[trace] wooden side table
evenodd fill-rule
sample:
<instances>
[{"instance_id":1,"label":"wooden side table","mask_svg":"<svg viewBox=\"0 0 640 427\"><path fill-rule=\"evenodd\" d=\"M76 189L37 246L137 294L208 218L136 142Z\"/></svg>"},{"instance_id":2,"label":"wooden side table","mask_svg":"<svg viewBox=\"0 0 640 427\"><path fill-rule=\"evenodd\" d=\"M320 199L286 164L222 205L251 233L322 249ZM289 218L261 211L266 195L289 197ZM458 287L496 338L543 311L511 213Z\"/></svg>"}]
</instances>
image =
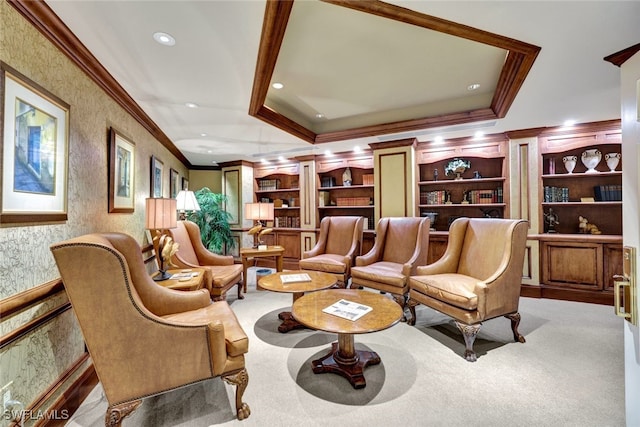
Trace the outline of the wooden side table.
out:
<instances>
[{"instance_id":1,"label":"wooden side table","mask_svg":"<svg viewBox=\"0 0 640 427\"><path fill-rule=\"evenodd\" d=\"M186 280L184 279L170 279L154 282L164 287L176 290L180 290L191 291L203 288L204 280L205 270L201 268L193 268L191 269L178 269L166 270L171 275L185 273L197 273L197 275ZM155 272L152 277L159 273Z\"/></svg>"},{"instance_id":2,"label":"wooden side table","mask_svg":"<svg viewBox=\"0 0 640 427\"><path fill-rule=\"evenodd\" d=\"M284 247L280 246L267 246L266 250L260 250L256 248L241 248L240 253L243 266L243 292L247 293L247 272L249 265L249 259L253 258L268 257L275 257L276 261L276 270L279 272L283 271L283 261Z\"/></svg>"}]
</instances>

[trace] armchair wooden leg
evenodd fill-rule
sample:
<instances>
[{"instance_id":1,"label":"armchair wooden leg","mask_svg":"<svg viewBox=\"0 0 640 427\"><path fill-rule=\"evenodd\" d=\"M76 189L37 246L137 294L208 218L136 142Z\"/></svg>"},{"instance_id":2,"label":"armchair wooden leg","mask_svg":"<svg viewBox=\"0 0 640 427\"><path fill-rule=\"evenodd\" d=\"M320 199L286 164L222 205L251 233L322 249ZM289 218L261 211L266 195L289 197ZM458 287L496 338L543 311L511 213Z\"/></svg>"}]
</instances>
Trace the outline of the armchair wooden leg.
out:
<instances>
[{"instance_id":1,"label":"armchair wooden leg","mask_svg":"<svg viewBox=\"0 0 640 427\"><path fill-rule=\"evenodd\" d=\"M406 299L406 295L392 294L393 297L396 303L401 307L403 315L402 314L401 322L406 322L407 320L405 314Z\"/></svg>"},{"instance_id":2,"label":"armchair wooden leg","mask_svg":"<svg viewBox=\"0 0 640 427\"><path fill-rule=\"evenodd\" d=\"M242 292L243 288L243 282L241 281L237 283L238 289L238 299L244 299L244 296Z\"/></svg>"},{"instance_id":3,"label":"armchair wooden leg","mask_svg":"<svg viewBox=\"0 0 640 427\"><path fill-rule=\"evenodd\" d=\"M237 419L242 420L248 418L251 412L249 407L246 403L242 402L242 397L247 386L248 382L248 374L245 368L237 372L230 374L222 376L222 379L226 382L237 387L236 390L236 397L235 402L237 414Z\"/></svg>"},{"instance_id":4,"label":"armchair wooden leg","mask_svg":"<svg viewBox=\"0 0 640 427\"><path fill-rule=\"evenodd\" d=\"M503 316L511 320L511 327L513 332L514 340L514 341L522 343L526 342L525 338L518 332L518 328L521 318L520 314L516 312L516 313L511 314Z\"/></svg>"},{"instance_id":5,"label":"armchair wooden leg","mask_svg":"<svg viewBox=\"0 0 640 427\"><path fill-rule=\"evenodd\" d=\"M411 326L415 326L417 318L416 311L415 307L419 304L419 302L415 300L410 298L407 304L410 312L411 317L407 320L407 324Z\"/></svg>"},{"instance_id":6,"label":"armchair wooden leg","mask_svg":"<svg viewBox=\"0 0 640 427\"><path fill-rule=\"evenodd\" d=\"M476 354L473 349L473 345L478 332L481 326L481 324L468 325L455 321L458 328L462 333L464 337L466 349L464 355L465 359L470 362L475 362L477 358Z\"/></svg>"},{"instance_id":7,"label":"armchair wooden leg","mask_svg":"<svg viewBox=\"0 0 640 427\"><path fill-rule=\"evenodd\" d=\"M105 427L120 427L123 419L127 417L141 405L142 400L135 400L137 401L127 402L123 403L109 406L106 412L105 419Z\"/></svg>"}]
</instances>

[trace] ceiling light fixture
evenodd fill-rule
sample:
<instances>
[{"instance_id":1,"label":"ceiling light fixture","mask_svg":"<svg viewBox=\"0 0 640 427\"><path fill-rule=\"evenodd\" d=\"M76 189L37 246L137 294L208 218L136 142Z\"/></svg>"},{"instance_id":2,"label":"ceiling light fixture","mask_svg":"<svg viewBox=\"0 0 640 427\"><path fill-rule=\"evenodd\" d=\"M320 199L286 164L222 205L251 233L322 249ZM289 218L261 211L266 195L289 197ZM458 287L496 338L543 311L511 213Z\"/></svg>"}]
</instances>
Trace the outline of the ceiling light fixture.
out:
<instances>
[{"instance_id":1,"label":"ceiling light fixture","mask_svg":"<svg viewBox=\"0 0 640 427\"><path fill-rule=\"evenodd\" d=\"M264 158L262 158L261 161L262 164L270 164L270 161Z\"/></svg>"},{"instance_id":2,"label":"ceiling light fixture","mask_svg":"<svg viewBox=\"0 0 640 427\"><path fill-rule=\"evenodd\" d=\"M434 138L434 143L436 144L440 144L444 143L444 138L441 136L439 135Z\"/></svg>"},{"instance_id":3,"label":"ceiling light fixture","mask_svg":"<svg viewBox=\"0 0 640 427\"><path fill-rule=\"evenodd\" d=\"M278 89L278 90L283 88L284 86L283 84L279 82L276 82L272 84L272 86L274 89Z\"/></svg>"},{"instance_id":4,"label":"ceiling light fixture","mask_svg":"<svg viewBox=\"0 0 640 427\"><path fill-rule=\"evenodd\" d=\"M564 127L572 127L576 124L576 120L570 119L564 121Z\"/></svg>"},{"instance_id":5,"label":"ceiling light fixture","mask_svg":"<svg viewBox=\"0 0 640 427\"><path fill-rule=\"evenodd\" d=\"M154 40L160 44L167 46L174 46L176 42L174 37L167 33L161 32L157 32L153 34L153 36Z\"/></svg>"},{"instance_id":6,"label":"ceiling light fixture","mask_svg":"<svg viewBox=\"0 0 640 427\"><path fill-rule=\"evenodd\" d=\"M333 154L330 150L326 150L324 154L326 154L324 155L329 157L334 155Z\"/></svg>"},{"instance_id":7,"label":"ceiling light fixture","mask_svg":"<svg viewBox=\"0 0 640 427\"><path fill-rule=\"evenodd\" d=\"M474 83L467 86L467 90L472 91L476 90L480 88L480 84L476 83Z\"/></svg>"},{"instance_id":8,"label":"ceiling light fixture","mask_svg":"<svg viewBox=\"0 0 640 427\"><path fill-rule=\"evenodd\" d=\"M480 131L476 131L474 135L475 140L476 139L480 139L484 137L484 132Z\"/></svg>"},{"instance_id":9,"label":"ceiling light fixture","mask_svg":"<svg viewBox=\"0 0 640 427\"><path fill-rule=\"evenodd\" d=\"M205 137L208 135L205 133L201 133L200 135L201 137Z\"/></svg>"},{"instance_id":10,"label":"ceiling light fixture","mask_svg":"<svg viewBox=\"0 0 640 427\"><path fill-rule=\"evenodd\" d=\"M279 156L278 159L280 162L285 162L286 160L284 156Z\"/></svg>"},{"instance_id":11,"label":"ceiling light fixture","mask_svg":"<svg viewBox=\"0 0 640 427\"><path fill-rule=\"evenodd\" d=\"M353 148L353 152L356 153L362 153L362 148L360 146L356 146Z\"/></svg>"},{"instance_id":12,"label":"ceiling light fixture","mask_svg":"<svg viewBox=\"0 0 640 427\"><path fill-rule=\"evenodd\" d=\"M192 103L193 102L188 102L184 104L186 105L185 106L189 108L197 108L199 107L198 104Z\"/></svg>"},{"instance_id":13,"label":"ceiling light fixture","mask_svg":"<svg viewBox=\"0 0 640 427\"><path fill-rule=\"evenodd\" d=\"M316 113L318 114L315 114L315 117L319 119L326 117L323 115L325 114L320 113Z\"/></svg>"}]
</instances>

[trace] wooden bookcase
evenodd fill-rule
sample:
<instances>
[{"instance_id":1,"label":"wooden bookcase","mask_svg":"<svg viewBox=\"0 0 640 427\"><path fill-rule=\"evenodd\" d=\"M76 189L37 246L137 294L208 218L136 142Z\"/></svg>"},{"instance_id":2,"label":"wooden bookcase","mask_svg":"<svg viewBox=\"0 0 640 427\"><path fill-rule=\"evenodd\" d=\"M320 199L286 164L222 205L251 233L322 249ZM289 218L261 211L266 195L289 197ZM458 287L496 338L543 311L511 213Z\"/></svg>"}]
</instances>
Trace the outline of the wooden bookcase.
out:
<instances>
[{"instance_id":1,"label":"wooden bookcase","mask_svg":"<svg viewBox=\"0 0 640 427\"><path fill-rule=\"evenodd\" d=\"M459 217L504 217L508 211L509 191L508 192L509 180L507 170L507 156L508 146L505 138L485 141L472 141L465 139L457 141L448 141L446 145L438 145L434 143L422 144L417 149L418 174L417 191L417 211L419 216L428 216L427 212L437 214L436 219L432 225L435 231L447 231L451 222ZM456 180L454 175L446 176L445 169L453 159L460 159L470 162L470 167L461 175L462 179Z\"/></svg>"}]
</instances>

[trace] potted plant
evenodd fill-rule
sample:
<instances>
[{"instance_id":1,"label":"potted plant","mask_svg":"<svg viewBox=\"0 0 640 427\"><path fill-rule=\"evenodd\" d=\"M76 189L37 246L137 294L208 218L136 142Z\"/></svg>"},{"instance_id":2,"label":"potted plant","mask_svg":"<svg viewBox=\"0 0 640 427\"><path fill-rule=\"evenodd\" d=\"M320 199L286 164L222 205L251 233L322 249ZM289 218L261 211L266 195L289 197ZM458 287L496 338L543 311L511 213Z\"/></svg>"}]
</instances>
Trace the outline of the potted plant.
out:
<instances>
[{"instance_id":1,"label":"potted plant","mask_svg":"<svg viewBox=\"0 0 640 427\"><path fill-rule=\"evenodd\" d=\"M199 226L203 243L206 248L214 253L221 254L235 246L235 240L233 239L229 222L232 215L224 210L224 206L228 201L226 196L222 194L212 192L209 188L205 187L194 193L200 207L200 211L194 211L188 215L188 219Z\"/></svg>"}]
</instances>

